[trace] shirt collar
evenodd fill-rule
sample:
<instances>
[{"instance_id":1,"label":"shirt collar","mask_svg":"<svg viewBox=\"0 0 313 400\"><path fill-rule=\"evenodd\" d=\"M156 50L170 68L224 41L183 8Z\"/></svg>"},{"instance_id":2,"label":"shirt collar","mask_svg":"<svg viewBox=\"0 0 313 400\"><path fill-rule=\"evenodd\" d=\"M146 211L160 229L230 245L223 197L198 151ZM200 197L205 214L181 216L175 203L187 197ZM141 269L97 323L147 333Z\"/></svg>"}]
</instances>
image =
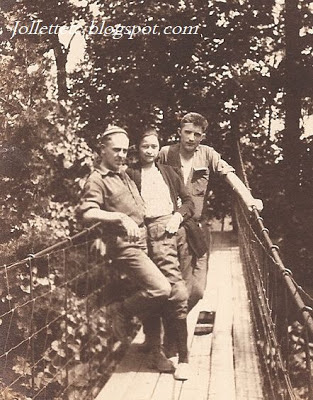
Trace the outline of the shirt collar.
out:
<instances>
[{"instance_id":1,"label":"shirt collar","mask_svg":"<svg viewBox=\"0 0 313 400\"><path fill-rule=\"evenodd\" d=\"M199 144L195 150L194 153L198 152L200 149L201 144ZM181 145L179 143L179 149L181 149Z\"/></svg>"},{"instance_id":2,"label":"shirt collar","mask_svg":"<svg viewBox=\"0 0 313 400\"><path fill-rule=\"evenodd\" d=\"M103 166L99 165L97 165L94 169L94 171L96 171L101 174L101 176L114 175L114 174L121 175L122 170L118 171L114 171L107 168Z\"/></svg>"}]
</instances>

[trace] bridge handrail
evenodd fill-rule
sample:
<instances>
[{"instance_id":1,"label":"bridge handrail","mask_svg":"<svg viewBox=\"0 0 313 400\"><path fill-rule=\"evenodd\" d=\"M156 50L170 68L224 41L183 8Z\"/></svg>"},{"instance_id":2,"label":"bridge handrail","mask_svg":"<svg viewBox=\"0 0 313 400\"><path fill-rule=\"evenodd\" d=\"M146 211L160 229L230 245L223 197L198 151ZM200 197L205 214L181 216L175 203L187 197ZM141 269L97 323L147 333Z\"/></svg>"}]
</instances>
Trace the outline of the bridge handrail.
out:
<instances>
[{"instance_id":1,"label":"bridge handrail","mask_svg":"<svg viewBox=\"0 0 313 400\"><path fill-rule=\"evenodd\" d=\"M22 260L6 265L0 266L0 322L3 341L0 346L0 399L6 396L23 399L60 398L69 400L79 395L83 398L94 398L106 381L111 370L126 347L114 337L107 321L106 306L125 291L133 289L128 279L115 266L108 254L103 255L93 250L94 241L99 238L103 238L102 223L97 223L34 254L29 254ZM135 334L138 327L135 320L130 322L129 327L131 334Z\"/></svg>"},{"instance_id":2,"label":"bridge handrail","mask_svg":"<svg viewBox=\"0 0 313 400\"><path fill-rule=\"evenodd\" d=\"M290 269L286 268L280 256L279 251L279 247L273 243L271 239L269 234L269 230L264 226L263 220L255 206L253 212L255 219L258 225L259 225L260 233L263 237L267 245L270 252L271 252L276 264L280 270L284 278L284 280L291 295L293 297L298 309L301 313L303 317L303 321L308 328L313 338L313 319L312 315L313 309L304 302L299 292L300 291L305 294L307 298L310 298L309 294L304 291L297 283L292 276L292 272ZM237 141L237 149L242 177L246 186L250 189L249 183L247 177L245 170L241 152L239 139Z\"/></svg>"},{"instance_id":3,"label":"bridge handrail","mask_svg":"<svg viewBox=\"0 0 313 400\"><path fill-rule=\"evenodd\" d=\"M309 298L309 296L297 283L293 277L293 273L290 269L286 268L280 256L279 251L279 247L273 244L269 234L269 230L265 227L263 223L263 219L258 212L254 207L253 212L256 220L259 226L262 235L268 247L271 252L276 264L280 270L288 289L296 304L298 309L302 314L304 323L308 328L313 338L313 319L311 315L313 311L312 307L306 305L298 291L305 293Z\"/></svg>"},{"instance_id":4,"label":"bridge handrail","mask_svg":"<svg viewBox=\"0 0 313 400\"><path fill-rule=\"evenodd\" d=\"M279 247L272 242L268 230L263 223L263 219L255 207L251 217L237 195L236 215L241 252L249 294L251 308L261 363L268 389L275 400L283 398L293 400L304 395L304 391L308 395L307 399L313 400L312 356L311 352L313 333L313 315L312 308L313 300L293 278L292 271L285 266L279 254ZM250 189L243 162L239 141L237 141L238 173L246 186Z\"/></svg>"},{"instance_id":5,"label":"bridge handrail","mask_svg":"<svg viewBox=\"0 0 313 400\"><path fill-rule=\"evenodd\" d=\"M85 228L77 233L58 242L52 245L47 247L40 251L34 254L28 254L25 258L9 264L8 265L4 265L0 267L1 268L6 267L4 268L14 267L23 264L28 261L34 259L38 258L57 250L60 250L77 240L82 238L87 235L101 226L101 222L98 222L87 228Z\"/></svg>"}]
</instances>

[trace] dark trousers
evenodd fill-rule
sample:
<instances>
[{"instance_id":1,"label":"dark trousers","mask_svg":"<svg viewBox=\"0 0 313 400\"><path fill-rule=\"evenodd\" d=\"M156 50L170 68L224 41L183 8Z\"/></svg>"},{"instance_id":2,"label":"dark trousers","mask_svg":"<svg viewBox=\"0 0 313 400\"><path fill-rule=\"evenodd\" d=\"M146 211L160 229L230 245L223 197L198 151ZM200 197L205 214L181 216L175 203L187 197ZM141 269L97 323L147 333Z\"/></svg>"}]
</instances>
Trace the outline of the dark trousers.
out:
<instances>
[{"instance_id":1,"label":"dark trousers","mask_svg":"<svg viewBox=\"0 0 313 400\"><path fill-rule=\"evenodd\" d=\"M171 286L164 275L146 253L146 228L141 228L141 236L139 240L135 242L129 242L126 238L118 237L113 241L108 243L108 255L114 260L118 262L123 268L129 277L135 281L138 289L134 294L124 300L123 305L125 312L130 316L136 315L144 318L154 312L158 312L161 305L166 302L171 292Z\"/></svg>"},{"instance_id":2,"label":"dark trousers","mask_svg":"<svg viewBox=\"0 0 313 400\"><path fill-rule=\"evenodd\" d=\"M171 215L151 219L147 219L146 223L147 227L147 232L148 254L158 267L167 279L171 286L171 291L168 299L160 309L159 316L152 315L144 320L144 331L148 341L155 348L159 347L161 342L161 321L160 316L173 320L185 320L187 315L188 307L188 291L179 265L177 247L177 236L168 234L165 230L166 225Z\"/></svg>"},{"instance_id":3,"label":"dark trousers","mask_svg":"<svg viewBox=\"0 0 313 400\"><path fill-rule=\"evenodd\" d=\"M183 279L185 280L189 296L188 303L188 311L190 311L203 297L206 286L208 267L209 251L200 258L197 259L189 246L187 240L186 231L182 226L178 232L177 238L178 250L178 256ZM203 233L208 244L208 248L210 249L210 232L208 226L205 222L201 223Z\"/></svg>"},{"instance_id":4,"label":"dark trousers","mask_svg":"<svg viewBox=\"0 0 313 400\"><path fill-rule=\"evenodd\" d=\"M167 279L171 286L171 291L167 302L164 307L166 307L166 313L170 313L172 317L181 319L182 318L186 318L187 312L187 307L188 293L185 282L182 275L178 260L177 245L177 235L170 235L165 229L167 223L171 216L171 215L146 220L147 232L148 255L158 267L163 274Z\"/></svg>"}]
</instances>

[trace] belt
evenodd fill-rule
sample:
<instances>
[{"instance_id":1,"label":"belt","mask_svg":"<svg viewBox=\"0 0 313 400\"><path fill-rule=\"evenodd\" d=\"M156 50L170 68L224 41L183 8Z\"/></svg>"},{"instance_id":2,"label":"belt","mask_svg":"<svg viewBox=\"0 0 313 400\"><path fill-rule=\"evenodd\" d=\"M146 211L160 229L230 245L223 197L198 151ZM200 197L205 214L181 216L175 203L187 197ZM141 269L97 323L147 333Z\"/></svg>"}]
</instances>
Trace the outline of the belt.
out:
<instances>
[{"instance_id":1,"label":"belt","mask_svg":"<svg viewBox=\"0 0 313 400\"><path fill-rule=\"evenodd\" d=\"M163 215L155 217L145 217L145 219L144 219L146 224L148 224L155 221L159 219L165 218L169 218L173 215L171 214L166 214L168 215Z\"/></svg>"}]
</instances>

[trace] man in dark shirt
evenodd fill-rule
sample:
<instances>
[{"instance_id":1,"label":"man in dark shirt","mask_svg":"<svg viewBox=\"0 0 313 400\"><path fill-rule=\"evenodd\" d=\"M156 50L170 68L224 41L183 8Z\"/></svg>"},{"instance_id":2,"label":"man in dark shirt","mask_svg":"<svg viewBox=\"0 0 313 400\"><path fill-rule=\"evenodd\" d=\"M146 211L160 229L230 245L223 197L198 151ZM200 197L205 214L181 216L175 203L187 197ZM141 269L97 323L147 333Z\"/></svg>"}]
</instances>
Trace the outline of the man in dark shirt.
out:
<instances>
[{"instance_id":1,"label":"man in dark shirt","mask_svg":"<svg viewBox=\"0 0 313 400\"><path fill-rule=\"evenodd\" d=\"M115 126L111 126L100 137L101 150L100 151L101 161L88 178L83 191L82 198L79 210L84 220L90 222L103 222L107 228L106 233L113 230L120 232L112 239L107 241L107 250L110 257L122 263L130 277L134 278L137 285L140 289L122 302L112 304L108 306L108 313L112 320L112 328L116 337L122 341L127 340L127 330L128 320L135 315L144 317L156 311L169 297L171 290L169 282L159 269L146 254L146 229L144 223L144 204L135 184L124 171L122 167L125 161L129 144L128 136L125 130ZM165 357L160 348L152 350L156 368L165 372L172 369L172 365Z\"/></svg>"}]
</instances>

